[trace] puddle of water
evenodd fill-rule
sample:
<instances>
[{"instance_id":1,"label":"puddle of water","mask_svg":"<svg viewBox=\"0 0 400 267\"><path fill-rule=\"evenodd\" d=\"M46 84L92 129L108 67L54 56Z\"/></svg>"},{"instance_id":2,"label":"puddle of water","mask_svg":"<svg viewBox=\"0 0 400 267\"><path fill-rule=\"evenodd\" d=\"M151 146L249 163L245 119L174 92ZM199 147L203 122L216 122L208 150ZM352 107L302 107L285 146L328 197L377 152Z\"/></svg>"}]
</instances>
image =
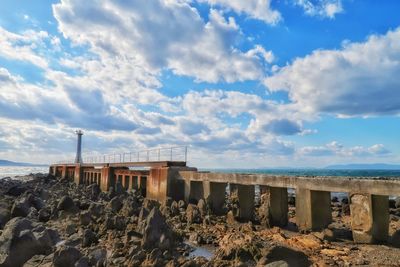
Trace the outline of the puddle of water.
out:
<instances>
[{"instance_id":1,"label":"puddle of water","mask_svg":"<svg viewBox=\"0 0 400 267\"><path fill-rule=\"evenodd\" d=\"M214 256L214 254L215 248L211 246L198 246L194 244L189 242L184 242L193 249L190 253L189 256L190 258L197 257L203 257L209 260Z\"/></svg>"}]
</instances>

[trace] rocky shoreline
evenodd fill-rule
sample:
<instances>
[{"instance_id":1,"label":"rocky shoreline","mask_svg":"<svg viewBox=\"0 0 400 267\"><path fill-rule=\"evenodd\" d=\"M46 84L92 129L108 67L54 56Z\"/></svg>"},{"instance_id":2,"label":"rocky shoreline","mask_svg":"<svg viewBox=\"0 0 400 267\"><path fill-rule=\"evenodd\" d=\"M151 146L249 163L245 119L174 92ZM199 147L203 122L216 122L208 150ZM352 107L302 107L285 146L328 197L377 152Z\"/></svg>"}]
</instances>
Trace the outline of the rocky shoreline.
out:
<instances>
[{"instance_id":1,"label":"rocky shoreline","mask_svg":"<svg viewBox=\"0 0 400 267\"><path fill-rule=\"evenodd\" d=\"M106 192L101 192L96 183L89 186L77 185L67 180L58 180L51 176L39 174L33 174L22 180L0 179L0 266L30 266L80 266L279 266L400 266L400 228L400 201L391 201L390 206L390 243L378 245L353 244L350 230L349 206L346 200L332 199L332 207L333 223L326 229L320 232L301 233L295 228L294 209L295 196L289 199L289 225L284 229L269 226L268 218L257 216L258 210L262 216L263 197L259 197L253 222L241 223L236 220L237 205L234 194L227 196L227 215L215 216L210 213L205 200L200 200L197 205L169 200L162 204L142 197L138 191L125 192L120 184ZM198 256L192 251L204 245L211 253L206 257Z\"/></svg>"}]
</instances>

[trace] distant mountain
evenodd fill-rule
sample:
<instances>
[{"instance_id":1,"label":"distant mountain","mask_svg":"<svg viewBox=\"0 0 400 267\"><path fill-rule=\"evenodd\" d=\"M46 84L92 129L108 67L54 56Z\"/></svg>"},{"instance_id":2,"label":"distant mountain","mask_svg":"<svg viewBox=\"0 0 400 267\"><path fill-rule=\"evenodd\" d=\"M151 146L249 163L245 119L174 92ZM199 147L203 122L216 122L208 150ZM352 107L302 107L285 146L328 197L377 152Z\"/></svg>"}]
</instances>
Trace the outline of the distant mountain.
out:
<instances>
[{"instance_id":1,"label":"distant mountain","mask_svg":"<svg viewBox=\"0 0 400 267\"><path fill-rule=\"evenodd\" d=\"M5 160L0 160L0 166L46 166L48 165L40 164L25 163L21 162L16 162Z\"/></svg>"},{"instance_id":2,"label":"distant mountain","mask_svg":"<svg viewBox=\"0 0 400 267\"><path fill-rule=\"evenodd\" d=\"M375 163L373 164L346 164L330 165L325 167L324 169L328 169L345 170L400 170L400 165L394 164Z\"/></svg>"}]
</instances>

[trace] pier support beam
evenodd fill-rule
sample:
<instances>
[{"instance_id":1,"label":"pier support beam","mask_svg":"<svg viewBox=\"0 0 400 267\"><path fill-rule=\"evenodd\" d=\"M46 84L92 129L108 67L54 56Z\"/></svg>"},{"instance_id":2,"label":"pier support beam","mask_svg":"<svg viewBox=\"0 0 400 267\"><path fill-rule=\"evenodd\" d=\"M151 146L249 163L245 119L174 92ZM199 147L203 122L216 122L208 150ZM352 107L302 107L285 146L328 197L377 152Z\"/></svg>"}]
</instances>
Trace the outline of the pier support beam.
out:
<instances>
[{"instance_id":1,"label":"pier support beam","mask_svg":"<svg viewBox=\"0 0 400 267\"><path fill-rule=\"evenodd\" d=\"M253 219L254 211L254 205L255 189L254 185L247 185L237 184L237 189L239 205L239 220L244 221L248 221Z\"/></svg>"},{"instance_id":2,"label":"pier support beam","mask_svg":"<svg viewBox=\"0 0 400 267\"><path fill-rule=\"evenodd\" d=\"M288 222L288 197L287 188L272 187L264 186L260 188L260 192L262 200L261 206L259 210L259 216L267 219L266 222L268 222L269 226L286 226Z\"/></svg>"},{"instance_id":3,"label":"pier support beam","mask_svg":"<svg viewBox=\"0 0 400 267\"><path fill-rule=\"evenodd\" d=\"M304 188L296 188L296 224L300 230L320 230L326 227L332 221L331 206L331 199L330 192L309 190Z\"/></svg>"},{"instance_id":4,"label":"pier support beam","mask_svg":"<svg viewBox=\"0 0 400 267\"><path fill-rule=\"evenodd\" d=\"M83 183L82 180L83 172L82 168L80 164L77 164L75 167L74 176L74 180L75 184L77 184L78 185Z\"/></svg>"},{"instance_id":5,"label":"pier support beam","mask_svg":"<svg viewBox=\"0 0 400 267\"><path fill-rule=\"evenodd\" d=\"M100 187L102 191L107 192L111 186L114 186L114 169L111 167L110 167L106 166L108 167L103 167L101 170L101 178Z\"/></svg>"},{"instance_id":6,"label":"pier support beam","mask_svg":"<svg viewBox=\"0 0 400 267\"><path fill-rule=\"evenodd\" d=\"M61 179L65 179L67 176L67 166L65 165L63 165L61 169Z\"/></svg>"},{"instance_id":7,"label":"pier support beam","mask_svg":"<svg viewBox=\"0 0 400 267\"><path fill-rule=\"evenodd\" d=\"M218 183L214 182L204 181L203 183L204 197L212 212L217 215L221 215L225 212L224 211L223 207L225 202L225 195L227 184L225 183Z\"/></svg>"},{"instance_id":8,"label":"pier support beam","mask_svg":"<svg viewBox=\"0 0 400 267\"><path fill-rule=\"evenodd\" d=\"M354 242L359 243L365 243L386 242L388 238L389 220L389 211L388 196L375 195L359 193L350 193L350 204L351 222L353 238Z\"/></svg>"}]
</instances>

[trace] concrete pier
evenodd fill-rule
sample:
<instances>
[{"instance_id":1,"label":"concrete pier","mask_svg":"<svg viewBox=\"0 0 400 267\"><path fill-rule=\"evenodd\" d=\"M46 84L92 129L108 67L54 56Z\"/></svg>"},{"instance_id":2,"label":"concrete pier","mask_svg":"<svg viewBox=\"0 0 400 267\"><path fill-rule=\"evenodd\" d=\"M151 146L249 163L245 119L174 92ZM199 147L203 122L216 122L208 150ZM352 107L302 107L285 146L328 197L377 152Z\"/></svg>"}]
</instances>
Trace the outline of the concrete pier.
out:
<instances>
[{"instance_id":1,"label":"concrete pier","mask_svg":"<svg viewBox=\"0 0 400 267\"><path fill-rule=\"evenodd\" d=\"M374 195L363 193L352 193L350 196L350 209L353 240L358 243L369 243L384 242L388 239L389 219L389 213L388 196Z\"/></svg>"},{"instance_id":2,"label":"concrete pier","mask_svg":"<svg viewBox=\"0 0 400 267\"><path fill-rule=\"evenodd\" d=\"M196 168L186 167L186 162L175 162L161 161L159 162L142 162L81 164L55 164L50 166L49 173L60 178L69 179L78 184L85 184L98 183L102 191L107 191L119 180L126 190L138 190L146 197L163 203L170 198L177 201L182 199L195 203L201 199L205 199L212 212L219 215L224 213L225 195L226 187L229 183L232 196L235 196L235 204L237 208L235 215L239 220L244 222L254 219L255 185L260 186L260 192L265 194L263 200L266 204L261 211L265 211L264 217L268 219L268 226L286 226L288 219L288 199L287 188L292 188L296 190L296 222L300 230L320 230L326 227L332 221L331 208L331 192L344 192L349 194L350 198L351 224L354 242L362 243L376 243L387 241L389 219L388 196L400 196L400 180L388 179L375 179L336 177L304 177L278 176L262 174L217 173L207 172L198 172ZM144 167L140 170L134 170L129 167Z\"/></svg>"},{"instance_id":3,"label":"concrete pier","mask_svg":"<svg viewBox=\"0 0 400 267\"><path fill-rule=\"evenodd\" d=\"M320 230L324 228L332 221L331 206L331 201L330 192L320 191L316 191L303 188L296 188L296 224L300 230Z\"/></svg>"},{"instance_id":4,"label":"concrete pier","mask_svg":"<svg viewBox=\"0 0 400 267\"><path fill-rule=\"evenodd\" d=\"M204 183L203 181L204 193L204 197L212 212L217 215L221 215L225 212L224 211L223 207L225 203L225 196L227 184L225 183L217 183L206 181Z\"/></svg>"},{"instance_id":5,"label":"concrete pier","mask_svg":"<svg viewBox=\"0 0 400 267\"><path fill-rule=\"evenodd\" d=\"M248 221L253 219L254 217L254 207L255 189L253 185L248 185L238 184L237 187L239 206L239 220L244 221Z\"/></svg>"}]
</instances>

